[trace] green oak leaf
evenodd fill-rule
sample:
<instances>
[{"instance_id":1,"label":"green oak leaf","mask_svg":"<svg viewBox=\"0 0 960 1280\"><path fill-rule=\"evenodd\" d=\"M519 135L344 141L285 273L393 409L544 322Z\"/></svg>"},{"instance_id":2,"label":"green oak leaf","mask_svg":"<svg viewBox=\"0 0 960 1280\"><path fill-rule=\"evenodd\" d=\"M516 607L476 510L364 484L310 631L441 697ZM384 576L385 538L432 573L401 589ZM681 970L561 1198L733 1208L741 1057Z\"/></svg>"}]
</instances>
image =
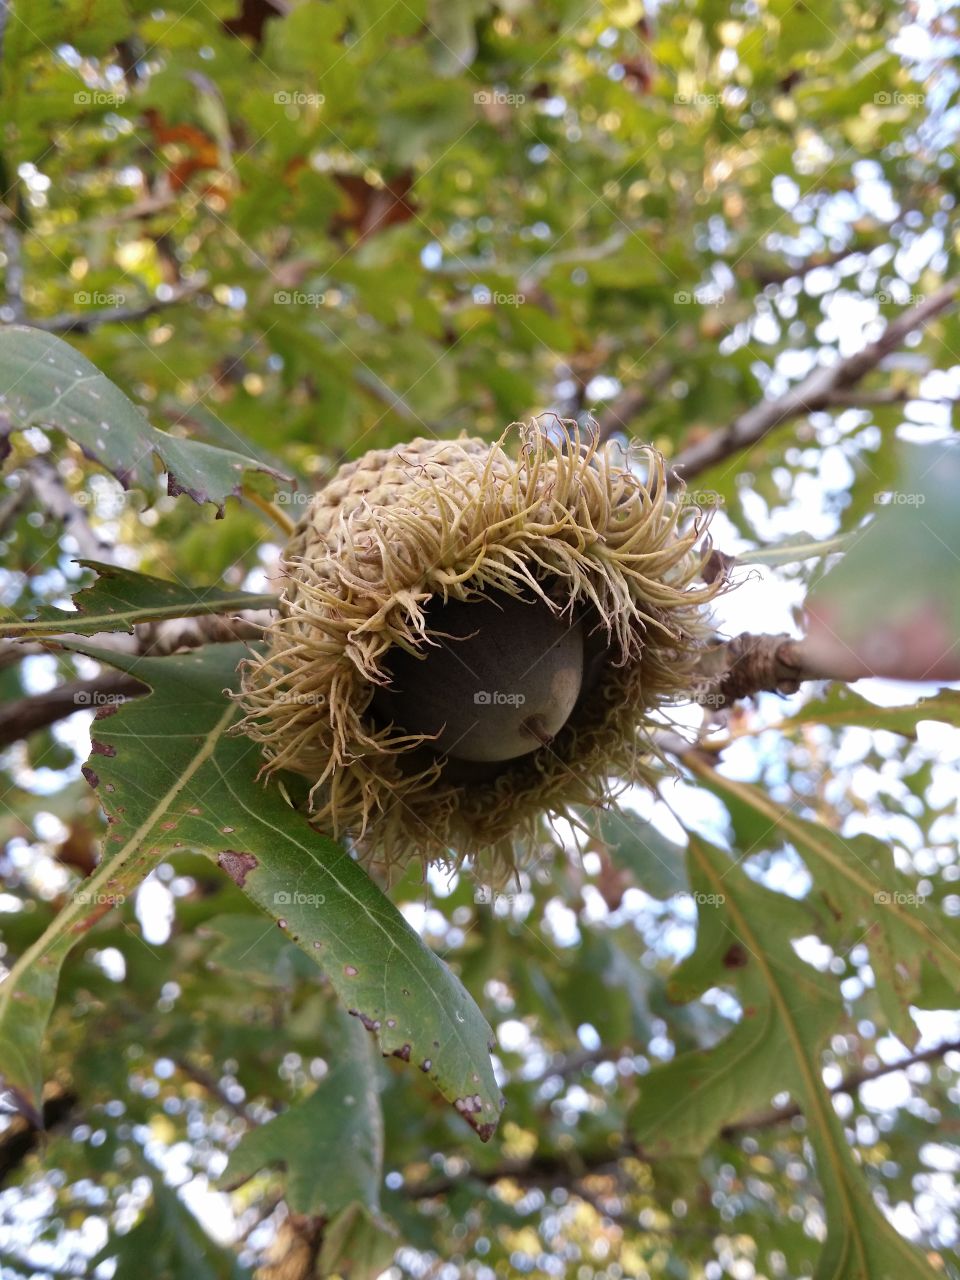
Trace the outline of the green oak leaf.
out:
<instances>
[{"instance_id":1,"label":"green oak leaf","mask_svg":"<svg viewBox=\"0 0 960 1280\"><path fill-rule=\"evenodd\" d=\"M933 977L954 991L960 990L960 932L957 922L925 903L913 880L897 870L889 845L868 834L847 836L781 807L756 785L735 781L694 762L691 766L728 807L742 854L757 852L789 842L801 856L814 881L806 903L816 911L816 932L844 952L859 941L868 947L876 976L878 996L894 1032L909 1046L915 1043L920 1033L909 1012L910 1004L927 1005L924 990Z\"/></svg>"},{"instance_id":2,"label":"green oak leaf","mask_svg":"<svg viewBox=\"0 0 960 1280\"><path fill-rule=\"evenodd\" d=\"M13 430L34 426L58 429L79 445L85 454L110 470L125 488L138 488L148 491L153 487L156 463L167 473L169 494L186 493L199 504L212 502L222 518L227 497L239 495L246 478L259 472L276 482L288 479L267 465L241 453L160 432L149 423L140 409L108 378L69 344L52 334L22 325L13 325L0 330L0 380L5 388L0 404Z\"/></svg>"},{"instance_id":3,"label":"green oak leaf","mask_svg":"<svg viewBox=\"0 0 960 1280\"><path fill-rule=\"evenodd\" d=\"M15 617L7 610L0 611L0 637L43 636L65 633L91 635L101 632L118 631L132 633L135 623L235 612L246 609L270 609L277 605L277 597L257 593L211 586L194 587L172 582L116 566L83 559L76 563L97 573L96 580L73 596L77 611L64 610L53 606L41 606L28 618Z\"/></svg>"},{"instance_id":4,"label":"green oak leaf","mask_svg":"<svg viewBox=\"0 0 960 1280\"><path fill-rule=\"evenodd\" d=\"M698 910L697 949L677 968L667 989L676 1001L689 1001L715 985L734 986L743 1011L736 1029L711 1049L685 1052L643 1077L640 1097L629 1118L629 1130L645 1154L654 1161L700 1157L725 1125L752 1116L779 1092L789 1091L804 1113L823 1195L828 1228L814 1280L932 1280L936 1274L921 1255L882 1215L853 1157L821 1075L820 1050L843 1014L837 982L799 959L789 940L811 932L814 916L808 904L771 891L752 881L725 852L689 832L688 872Z\"/></svg>"},{"instance_id":5,"label":"green oak leaf","mask_svg":"<svg viewBox=\"0 0 960 1280\"><path fill-rule=\"evenodd\" d=\"M286 1201L293 1212L331 1218L356 1203L378 1217L384 1140L376 1067L370 1052L369 1038L358 1022L341 1013L337 1014L329 1051L330 1069L311 1095L264 1124L247 1130L234 1150L219 1184L229 1189L237 1186L267 1166L282 1165L286 1171Z\"/></svg>"},{"instance_id":6,"label":"green oak leaf","mask_svg":"<svg viewBox=\"0 0 960 1280\"><path fill-rule=\"evenodd\" d=\"M236 667L245 650L241 645L218 645L172 658L143 658L104 651L74 640L62 646L135 674L154 691L95 724L92 754L84 772L97 791L110 823L101 862L37 942L26 951L0 989L0 1076L35 1109L40 1091L42 1038L53 1006L60 969L73 944L116 902L131 892L166 853L193 849L213 859L273 921L263 929L278 928L322 967L342 1003L376 1036L383 1053L416 1064L486 1141L496 1129L502 1104L488 1052L493 1044L490 1026L453 973L423 942L392 903L342 847L315 832L284 800L279 789L258 784L259 752L253 742L229 732L240 711L224 692L236 686Z\"/></svg>"}]
</instances>

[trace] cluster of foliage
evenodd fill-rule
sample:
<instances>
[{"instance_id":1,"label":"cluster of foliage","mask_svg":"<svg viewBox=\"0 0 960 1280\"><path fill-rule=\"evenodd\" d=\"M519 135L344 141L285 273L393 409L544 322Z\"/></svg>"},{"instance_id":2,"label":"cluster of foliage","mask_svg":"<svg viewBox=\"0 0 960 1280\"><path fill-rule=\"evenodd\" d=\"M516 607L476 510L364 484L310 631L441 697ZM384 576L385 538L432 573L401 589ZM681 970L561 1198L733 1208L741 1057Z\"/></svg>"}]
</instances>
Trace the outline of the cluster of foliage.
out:
<instances>
[{"instance_id":1,"label":"cluster of foliage","mask_svg":"<svg viewBox=\"0 0 960 1280\"><path fill-rule=\"evenodd\" d=\"M106 644L138 623L266 606L281 538L264 510L291 512L347 458L418 435L496 437L508 421L553 411L679 454L880 332L884 319L931 294L957 269L956 19L936 5L665 0L663 4L453 0L20 0L6 16L0 88L4 295L0 355L9 493L0 506L3 723L0 1068L11 1107L0 1132L0 1273L11 1276L170 1276L551 1276L914 1280L951 1274L958 1229L945 1120L960 1098L958 816L951 752L960 704L952 691L885 707L838 686L739 712L653 801L632 792L583 856L551 832L515 892L494 899L467 876L407 878L384 893L351 858L256 782L257 748L229 733L238 643L161 658ZM852 534L901 483L897 437L950 436L960 319L947 309L859 387L790 420L703 474L723 549L743 553L786 536ZM101 673L119 668L152 688L85 732L90 713L16 741L24 700L63 683L82 708L117 709ZM915 570L928 595L955 600L957 554ZM800 596L814 571L810 559L778 568L767 587ZM102 562L77 616L61 609L91 574L78 560ZM780 629L774 604L750 629Z\"/></svg>"}]
</instances>

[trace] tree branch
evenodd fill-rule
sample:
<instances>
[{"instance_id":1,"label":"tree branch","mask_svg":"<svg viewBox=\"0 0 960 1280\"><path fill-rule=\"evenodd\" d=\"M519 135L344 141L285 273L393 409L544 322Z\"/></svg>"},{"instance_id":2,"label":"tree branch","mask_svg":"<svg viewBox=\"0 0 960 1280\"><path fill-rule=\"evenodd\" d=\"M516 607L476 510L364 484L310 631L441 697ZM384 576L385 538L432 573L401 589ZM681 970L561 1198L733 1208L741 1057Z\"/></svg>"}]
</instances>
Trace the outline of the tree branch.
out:
<instances>
[{"instance_id":1,"label":"tree branch","mask_svg":"<svg viewBox=\"0 0 960 1280\"><path fill-rule=\"evenodd\" d=\"M761 288L771 285L781 285L794 278L801 278L819 268L829 268L835 266L849 258L857 255L864 256L870 253L871 247L857 246L853 245L834 252L815 254L808 258L798 262L796 266L778 264L765 266L761 263L753 265L751 270L748 262L745 273Z\"/></svg>"},{"instance_id":2,"label":"tree branch","mask_svg":"<svg viewBox=\"0 0 960 1280\"><path fill-rule=\"evenodd\" d=\"M572 1158L559 1154L539 1154L528 1160L507 1160L487 1170L478 1169L453 1177L445 1177L406 1187L404 1193L409 1199L418 1200L442 1197L468 1180L489 1186L505 1178L524 1184L543 1186L569 1185L587 1174L616 1169L617 1161L629 1156L650 1162L650 1158L636 1143L626 1140L620 1149L574 1153ZM860 1067L851 1071L828 1091L832 1095L855 1092L862 1084L916 1064L935 1061L952 1052L960 1052L960 1040L953 1040L913 1054L896 1063L881 1063L873 1068ZM737 1121L720 1129L721 1136L731 1139L744 1132L774 1127L802 1115L801 1108L793 1104L786 1107L760 1112Z\"/></svg>"},{"instance_id":3,"label":"tree branch","mask_svg":"<svg viewBox=\"0 0 960 1280\"><path fill-rule=\"evenodd\" d=\"M10 207L2 206L2 240L5 259L5 309L8 313L5 319L10 323L19 323L23 321L25 313L25 307L23 295L24 283L24 271L22 257L22 242L20 229L16 224L16 218ZM2 8L0 14L4 24L6 21L6 9ZM0 29L0 49L2 49L2 29Z\"/></svg>"},{"instance_id":4,"label":"tree branch","mask_svg":"<svg viewBox=\"0 0 960 1280\"><path fill-rule=\"evenodd\" d=\"M687 481L735 454L750 448L776 427L789 420L831 407L838 393L843 396L887 356L902 345L908 335L954 304L960 285L960 280L952 280L910 309L889 322L879 338L856 353L830 366L816 368L809 376L777 398L762 401L736 419L733 423L680 451L672 461L671 470L676 477Z\"/></svg>"},{"instance_id":5,"label":"tree branch","mask_svg":"<svg viewBox=\"0 0 960 1280\"><path fill-rule=\"evenodd\" d=\"M929 1049L912 1054L899 1062L890 1064L880 1063L874 1068L857 1068L849 1073L836 1085L829 1090L831 1097L841 1093L853 1093L863 1084L917 1064L935 1061L952 1052L960 1052L960 1039L940 1044ZM722 1136L729 1138L746 1131L771 1127L793 1119L802 1114L802 1110L796 1103L786 1107L759 1112L724 1127L721 1131Z\"/></svg>"},{"instance_id":6,"label":"tree branch","mask_svg":"<svg viewBox=\"0 0 960 1280\"><path fill-rule=\"evenodd\" d=\"M115 562L115 549L100 538L91 526L85 514L74 500L54 465L46 457L38 456L30 459L25 466L29 484L40 506L53 518L62 522L66 530L76 541L80 555L85 558L100 561Z\"/></svg>"},{"instance_id":7,"label":"tree branch","mask_svg":"<svg viewBox=\"0 0 960 1280\"><path fill-rule=\"evenodd\" d=\"M64 683L42 694L34 695L0 706L0 749L79 711L111 706L129 697L141 696L149 691L148 687L134 677L125 673L105 671L96 677Z\"/></svg>"},{"instance_id":8,"label":"tree branch","mask_svg":"<svg viewBox=\"0 0 960 1280\"><path fill-rule=\"evenodd\" d=\"M201 286L194 286L171 290L170 297L156 298L138 307L113 307L94 310L87 315L75 313L62 314L54 317L33 319L29 321L32 327L56 334L85 334L102 325L114 323L130 324L135 323L156 313L186 301L195 300L201 296Z\"/></svg>"},{"instance_id":9,"label":"tree branch","mask_svg":"<svg viewBox=\"0 0 960 1280\"><path fill-rule=\"evenodd\" d=\"M865 676L864 667L859 655L831 654L829 662L824 662L807 639L790 637L787 633L755 635L744 633L705 651L699 663L693 699L702 705L719 709L760 692L795 693L803 682L817 680L852 682Z\"/></svg>"}]
</instances>

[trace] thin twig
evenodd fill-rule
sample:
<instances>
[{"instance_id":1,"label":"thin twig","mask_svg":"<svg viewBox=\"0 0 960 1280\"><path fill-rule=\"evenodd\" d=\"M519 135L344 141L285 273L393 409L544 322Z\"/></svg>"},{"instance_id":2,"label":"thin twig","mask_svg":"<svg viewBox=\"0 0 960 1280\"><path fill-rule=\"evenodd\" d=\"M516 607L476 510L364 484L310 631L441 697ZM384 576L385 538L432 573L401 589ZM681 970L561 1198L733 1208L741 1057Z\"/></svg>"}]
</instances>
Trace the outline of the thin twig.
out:
<instances>
[{"instance_id":1,"label":"thin twig","mask_svg":"<svg viewBox=\"0 0 960 1280\"><path fill-rule=\"evenodd\" d=\"M744 633L705 651L698 665L694 700L703 705L719 709L760 692L795 693L803 682L818 680L852 682L871 674L858 654L835 648L824 658L810 639L792 637L785 633L756 635Z\"/></svg>"},{"instance_id":2,"label":"thin twig","mask_svg":"<svg viewBox=\"0 0 960 1280\"><path fill-rule=\"evenodd\" d=\"M842 396L879 365L886 356L900 347L910 334L953 305L960 289L960 280L952 280L912 308L890 321L878 339L855 354L830 365L816 368L809 376L777 398L762 401L736 419L733 423L680 451L672 461L671 469L676 476L687 481L713 466L757 443L774 428L789 420L831 407L837 394Z\"/></svg>"},{"instance_id":3,"label":"thin twig","mask_svg":"<svg viewBox=\"0 0 960 1280\"><path fill-rule=\"evenodd\" d=\"M63 683L42 694L32 695L0 706L0 749L28 736L79 711L115 705L126 698L140 696L150 691L146 685L127 673L106 671L96 677Z\"/></svg>"},{"instance_id":4,"label":"thin twig","mask_svg":"<svg viewBox=\"0 0 960 1280\"><path fill-rule=\"evenodd\" d=\"M509 1179L524 1185L550 1186L567 1185L587 1174L616 1169L618 1160L630 1157L651 1160L635 1143L626 1140L619 1150L604 1149L596 1152L577 1152L570 1156L558 1154L538 1154L527 1160L508 1160L488 1169L476 1169L454 1177L445 1177L406 1187L403 1192L409 1199L418 1200L442 1197L469 1181L490 1186L503 1179ZM873 1068L858 1068L845 1075L838 1084L828 1089L831 1095L854 1092L863 1084L916 1064L935 1061L952 1052L960 1052L960 1040L953 1040L913 1054L896 1063L882 1063ZM727 1125L719 1131L724 1138L733 1138L745 1132L772 1128L789 1121L803 1113L800 1107L792 1105L759 1113Z\"/></svg>"},{"instance_id":5,"label":"thin twig","mask_svg":"<svg viewBox=\"0 0 960 1280\"><path fill-rule=\"evenodd\" d=\"M22 257L22 244L21 229L17 226L14 211L3 205L2 210L3 231L2 235L4 255L6 260L5 271L5 309L7 322L18 323L23 321L25 315L24 290L24 271ZM1 11L4 23L6 19L5 11ZM0 33L0 47L2 47L2 33Z\"/></svg>"},{"instance_id":6,"label":"thin twig","mask_svg":"<svg viewBox=\"0 0 960 1280\"><path fill-rule=\"evenodd\" d=\"M75 540L82 557L99 561L114 562L115 550L110 544L103 541L92 528L85 514L74 500L54 465L44 457L37 456L29 460L25 467L29 484L41 507L53 518L62 522L66 530Z\"/></svg>"},{"instance_id":7,"label":"thin twig","mask_svg":"<svg viewBox=\"0 0 960 1280\"><path fill-rule=\"evenodd\" d=\"M224 1106L246 1122L251 1123L245 1107L241 1104L231 1099L214 1076L201 1066L185 1056L175 1056L173 1061L187 1077L200 1086Z\"/></svg>"},{"instance_id":8,"label":"thin twig","mask_svg":"<svg viewBox=\"0 0 960 1280\"><path fill-rule=\"evenodd\" d=\"M33 319L29 322L32 327L56 334L85 334L105 324L133 324L154 314L187 301L195 301L203 296L201 286L195 285L172 290L169 297L152 299L138 307L111 307L92 310L88 314L68 313L46 318Z\"/></svg>"},{"instance_id":9,"label":"thin twig","mask_svg":"<svg viewBox=\"0 0 960 1280\"><path fill-rule=\"evenodd\" d=\"M600 412L597 418L597 437L600 444L607 441L615 434L628 431L629 423L652 404L657 394L673 376L674 365L665 361L655 369L641 386L626 388Z\"/></svg>"},{"instance_id":10,"label":"thin twig","mask_svg":"<svg viewBox=\"0 0 960 1280\"><path fill-rule=\"evenodd\" d=\"M761 264L755 264L748 274L761 289L770 285L781 285L794 278L802 278L818 268L830 268L839 264L849 258L857 255L864 256L872 251L870 247L848 246L840 250L826 254L816 254L794 266L786 265L771 266L766 268Z\"/></svg>"},{"instance_id":11,"label":"thin twig","mask_svg":"<svg viewBox=\"0 0 960 1280\"><path fill-rule=\"evenodd\" d=\"M890 1064L880 1063L874 1068L858 1068L845 1075L838 1084L830 1088L829 1092L834 1096L841 1093L853 1093L863 1084L917 1064L935 1061L952 1052L960 1052L960 1038L917 1052L898 1062ZM750 1130L767 1128L784 1123L801 1115L803 1109L795 1103L779 1109L771 1109L748 1116L723 1128L721 1134L728 1138Z\"/></svg>"}]
</instances>

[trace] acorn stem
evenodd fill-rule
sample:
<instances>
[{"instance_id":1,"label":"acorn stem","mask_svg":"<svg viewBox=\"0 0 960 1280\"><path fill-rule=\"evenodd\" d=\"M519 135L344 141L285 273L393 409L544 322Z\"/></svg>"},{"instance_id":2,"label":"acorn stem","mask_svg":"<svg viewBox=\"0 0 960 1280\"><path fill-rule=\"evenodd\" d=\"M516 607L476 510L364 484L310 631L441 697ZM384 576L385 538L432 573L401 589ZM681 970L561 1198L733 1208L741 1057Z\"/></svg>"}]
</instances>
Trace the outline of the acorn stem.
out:
<instances>
[{"instance_id":1,"label":"acorn stem","mask_svg":"<svg viewBox=\"0 0 960 1280\"><path fill-rule=\"evenodd\" d=\"M535 738L543 745L547 745L553 741L554 735L548 731L541 715L534 715L525 720L521 725L522 730Z\"/></svg>"}]
</instances>

